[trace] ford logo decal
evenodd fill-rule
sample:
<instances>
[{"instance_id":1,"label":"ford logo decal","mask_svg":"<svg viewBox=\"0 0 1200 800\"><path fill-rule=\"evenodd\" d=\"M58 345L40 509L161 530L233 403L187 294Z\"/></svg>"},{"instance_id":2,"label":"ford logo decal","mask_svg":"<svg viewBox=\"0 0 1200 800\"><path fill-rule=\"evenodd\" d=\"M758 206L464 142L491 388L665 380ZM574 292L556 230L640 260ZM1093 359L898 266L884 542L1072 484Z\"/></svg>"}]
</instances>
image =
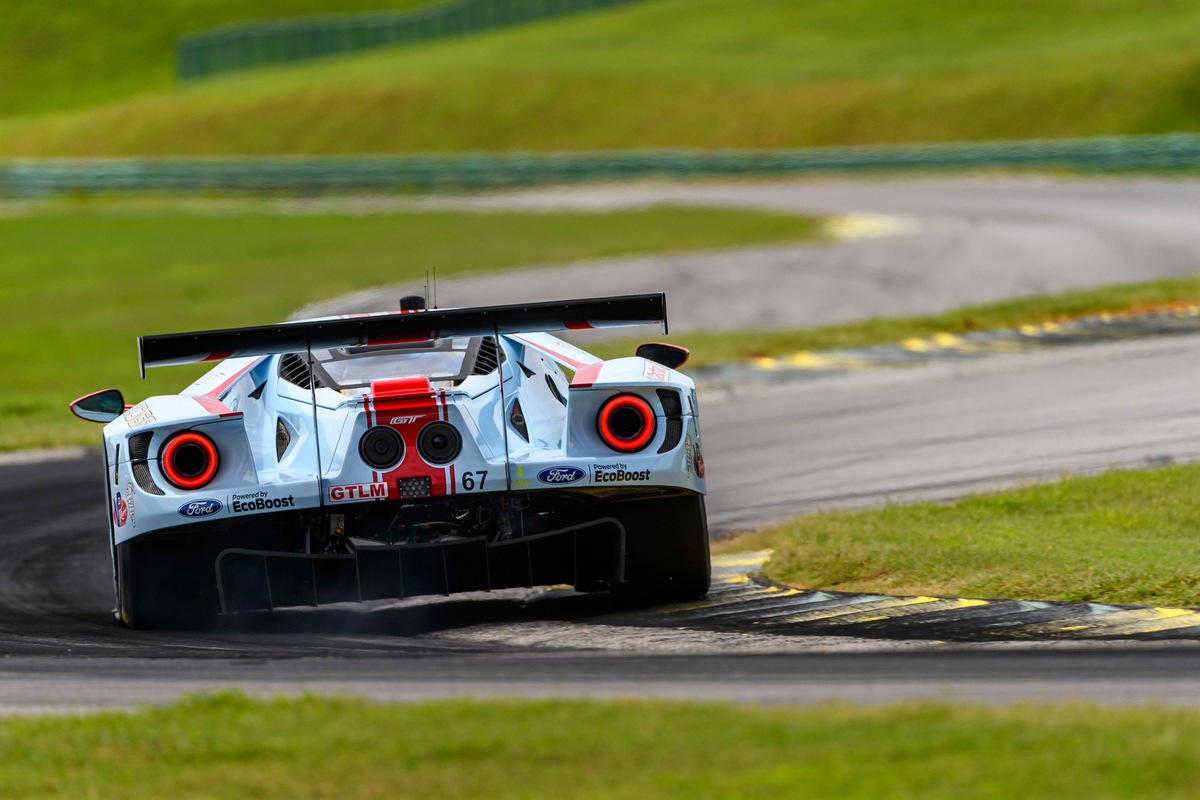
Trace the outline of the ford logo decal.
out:
<instances>
[{"instance_id":1,"label":"ford logo decal","mask_svg":"<svg viewBox=\"0 0 1200 800\"><path fill-rule=\"evenodd\" d=\"M186 503L179 507L178 514L185 517L192 518L206 517L218 513L223 507L220 501L213 499L201 499Z\"/></svg>"},{"instance_id":2,"label":"ford logo decal","mask_svg":"<svg viewBox=\"0 0 1200 800\"><path fill-rule=\"evenodd\" d=\"M579 468L570 466L560 466L558 467L550 467L539 472L537 476L540 483L555 485L575 483L585 477L585 471Z\"/></svg>"}]
</instances>

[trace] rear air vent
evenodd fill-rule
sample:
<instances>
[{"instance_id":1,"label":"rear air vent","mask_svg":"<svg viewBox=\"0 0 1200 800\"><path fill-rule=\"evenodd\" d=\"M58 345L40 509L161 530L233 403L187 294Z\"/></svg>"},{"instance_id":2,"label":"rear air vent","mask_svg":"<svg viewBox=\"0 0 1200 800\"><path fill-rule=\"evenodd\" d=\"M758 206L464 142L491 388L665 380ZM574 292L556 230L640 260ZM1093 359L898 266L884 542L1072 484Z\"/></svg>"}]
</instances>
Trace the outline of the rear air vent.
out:
<instances>
[{"instance_id":1,"label":"rear air vent","mask_svg":"<svg viewBox=\"0 0 1200 800\"><path fill-rule=\"evenodd\" d=\"M509 422L512 427L526 442L530 441L525 417L519 399L514 401L510 409Z\"/></svg>"},{"instance_id":2,"label":"rear air vent","mask_svg":"<svg viewBox=\"0 0 1200 800\"><path fill-rule=\"evenodd\" d=\"M489 336L481 339L472 373L474 375L486 375L496 370L503 359L495 338Z\"/></svg>"},{"instance_id":3,"label":"rear air vent","mask_svg":"<svg viewBox=\"0 0 1200 800\"><path fill-rule=\"evenodd\" d=\"M291 442L291 434L281 418L277 418L276 435L275 439L276 443L277 461L282 460L282 457L287 450Z\"/></svg>"},{"instance_id":4,"label":"rear air vent","mask_svg":"<svg viewBox=\"0 0 1200 800\"><path fill-rule=\"evenodd\" d=\"M155 483L148 466L148 461L132 462L132 472L135 480L141 489L148 494L161 496L165 494Z\"/></svg>"},{"instance_id":5,"label":"rear air vent","mask_svg":"<svg viewBox=\"0 0 1200 800\"><path fill-rule=\"evenodd\" d=\"M550 374L546 374L545 379L551 393L563 406L567 405L567 400L562 394L553 378Z\"/></svg>"},{"instance_id":6,"label":"rear air vent","mask_svg":"<svg viewBox=\"0 0 1200 800\"><path fill-rule=\"evenodd\" d=\"M142 490L149 494L159 496L165 495L163 490L157 486L147 463L153 432L143 432L130 437L128 446L131 460L131 469L134 479Z\"/></svg>"},{"instance_id":7,"label":"rear air vent","mask_svg":"<svg viewBox=\"0 0 1200 800\"><path fill-rule=\"evenodd\" d=\"M299 354L285 354L280 360L279 373L281 379L303 389L310 390L314 388L309 378L310 373L306 359ZM324 388L318 376L314 374L316 388Z\"/></svg>"},{"instance_id":8,"label":"rear air vent","mask_svg":"<svg viewBox=\"0 0 1200 800\"><path fill-rule=\"evenodd\" d=\"M682 417L682 402L678 391L663 389L658 389L657 394L664 411L665 416L669 419Z\"/></svg>"},{"instance_id":9,"label":"rear air vent","mask_svg":"<svg viewBox=\"0 0 1200 800\"><path fill-rule=\"evenodd\" d=\"M129 454L132 461L146 461L149 457L149 449L151 440L153 436L153 432L145 432L130 437L129 442Z\"/></svg>"},{"instance_id":10,"label":"rear air vent","mask_svg":"<svg viewBox=\"0 0 1200 800\"><path fill-rule=\"evenodd\" d=\"M679 393L673 390L658 389L657 394L667 419L666 423L664 440L658 451L659 454L669 452L678 446L683 432L682 407L682 401Z\"/></svg>"}]
</instances>

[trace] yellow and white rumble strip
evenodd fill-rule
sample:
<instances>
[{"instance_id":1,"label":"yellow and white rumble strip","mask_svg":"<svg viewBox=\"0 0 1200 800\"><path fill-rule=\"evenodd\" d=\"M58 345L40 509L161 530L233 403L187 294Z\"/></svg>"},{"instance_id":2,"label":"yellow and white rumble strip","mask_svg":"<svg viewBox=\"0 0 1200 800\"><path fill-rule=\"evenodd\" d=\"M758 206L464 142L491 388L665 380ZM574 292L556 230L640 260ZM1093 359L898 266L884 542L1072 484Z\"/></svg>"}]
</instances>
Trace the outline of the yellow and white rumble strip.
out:
<instances>
[{"instance_id":1,"label":"yellow and white rumble strip","mask_svg":"<svg viewBox=\"0 0 1200 800\"><path fill-rule=\"evenodd\" d=\"M1200 609L1128 607L1089 603L1063 603L927 596L889 596L805 590L773 583L760 573L771 551L725 554L713 557L713 583L709 595L701 601L664 607L644 619L645 624L785 635L830 635L904 639L935 639L965 641L1074 640L1125 638L1158 639L1174 638L1200 639Z\"/></svg>"}]
</instances>

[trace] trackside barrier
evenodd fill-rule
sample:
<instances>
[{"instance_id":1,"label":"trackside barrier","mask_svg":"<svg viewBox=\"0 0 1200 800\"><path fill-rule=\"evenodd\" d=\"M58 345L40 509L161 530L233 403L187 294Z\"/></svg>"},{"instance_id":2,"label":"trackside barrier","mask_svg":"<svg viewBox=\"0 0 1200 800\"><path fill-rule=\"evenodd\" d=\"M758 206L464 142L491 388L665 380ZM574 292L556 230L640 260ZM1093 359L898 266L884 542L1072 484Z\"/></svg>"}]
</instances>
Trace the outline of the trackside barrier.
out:
<instances>
[{"instance_id":1,"label":"trackside barrier","mask_svg":"<svg viewBox=\"0 0 1200 800\"><path fill-rule=\"evenodd\" d=\"M759 151L641 151L540 154L527 153L340 157L33 159L0 161L0 197L39 197L75 193L246 191L250 192L333 193L359 191L412 192L492 189L533 185L642 178L693 178L1002 168L1009 169L1065 169L1096 172L1189 170L1200 168L1200 134L1175 134L1156 136Z\"/></svg>"},{"instance_id":2,"label":"trackside barrier","mask_svg":"<svg viewBox=\"0 0 1200 800\"><path fill-rule=\"evenodd\" d=\"M258 21L226 26L182 37L176 47L177 76L182 82L220 73L385 47L397 47L578 13L598 8L626 5L638 0L460 0L408 12L359 14Z\"/></svg>"}]
</instances>

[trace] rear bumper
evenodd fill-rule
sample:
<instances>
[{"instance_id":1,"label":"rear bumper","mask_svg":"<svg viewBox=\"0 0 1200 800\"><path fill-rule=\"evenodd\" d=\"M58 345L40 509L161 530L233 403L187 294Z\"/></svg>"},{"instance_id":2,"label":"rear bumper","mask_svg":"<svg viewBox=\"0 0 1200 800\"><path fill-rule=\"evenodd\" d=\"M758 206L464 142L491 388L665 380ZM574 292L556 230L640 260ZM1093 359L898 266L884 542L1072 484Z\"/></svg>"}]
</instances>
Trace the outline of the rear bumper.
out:
<instances>
[{"instance_id":1,"label":"rear bumper","mask_svg":"<svg viewBox=\"0 0 1200 800\"><path fill-rule=\"evenodd\" d=\"M630 581L630 557L660 528L677 525L700 494L657 488L608 491L559 491L505 495L492 515L474 514L463 524L446 522L456 512L444 498L412 503L364 503L321 512L300 510L257 515L247 519L204 521L139 536L118 544L118 582L153 607L184 595L207 615L478 591L565 584L583 591L603 591Z\"/></svg>"},{"instance_id":2,"label":"rear bumper","mask_svg":"<svg viewBox=\"0 0 1200 800\"><path fill-rule=\"evenodd\" d=\"M617 519L609 517L540 534L488 543L483 536L443 542L358 546L343 554L307 554L230 547L217 554L214 563L219 609L222 614L300 606L318 606L330 604L561 584L592 587L612 586L624 581L625 528Z\"/></svg>"}]
</instances>

